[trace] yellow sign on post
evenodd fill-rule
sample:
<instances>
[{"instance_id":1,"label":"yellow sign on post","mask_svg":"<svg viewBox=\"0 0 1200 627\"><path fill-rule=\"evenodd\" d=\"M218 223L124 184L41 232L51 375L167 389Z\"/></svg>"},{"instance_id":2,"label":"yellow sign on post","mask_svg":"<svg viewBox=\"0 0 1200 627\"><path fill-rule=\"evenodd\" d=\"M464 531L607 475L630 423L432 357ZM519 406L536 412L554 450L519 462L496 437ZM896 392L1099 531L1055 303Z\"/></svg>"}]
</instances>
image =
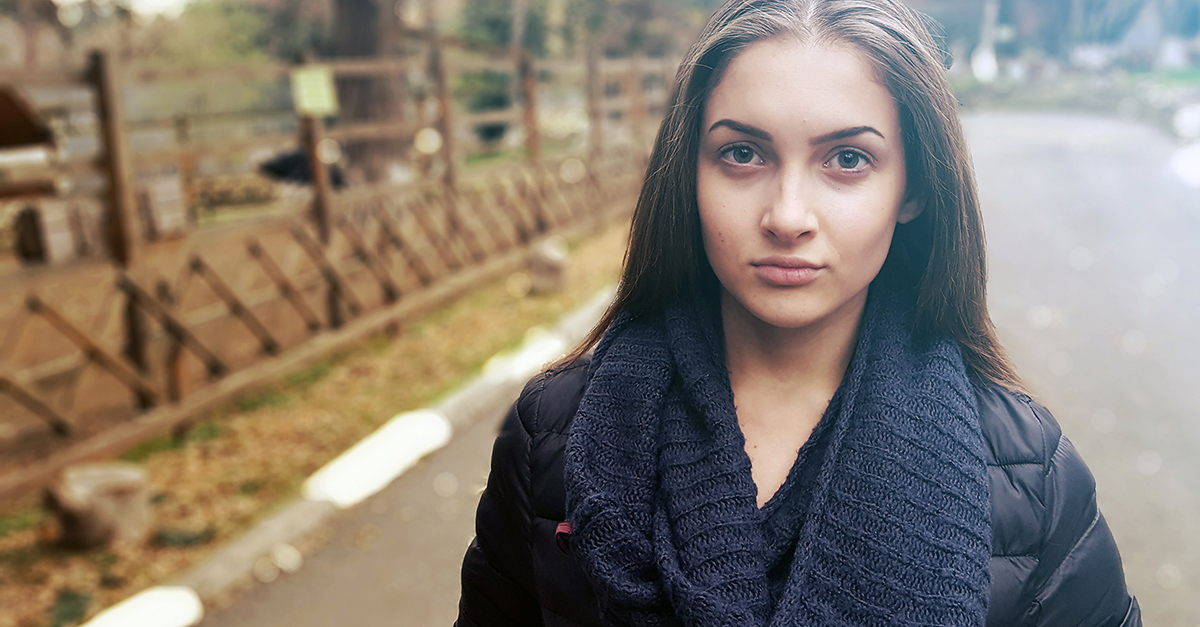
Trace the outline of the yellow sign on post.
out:
<instances>
[{"instance_id":1,"label":"yellow sign on post","mask_svg":"<svg viewBox=\"0 0 1200 627\"><path fill-rule=\"evenodd\" d=\"M338 104L332 69L326 66L316 65L309 65L295 69L291 73L291 88L294 105L296 112L302 115L309 115L321 117L337 114Z\"/></svg>"}]
</instances>

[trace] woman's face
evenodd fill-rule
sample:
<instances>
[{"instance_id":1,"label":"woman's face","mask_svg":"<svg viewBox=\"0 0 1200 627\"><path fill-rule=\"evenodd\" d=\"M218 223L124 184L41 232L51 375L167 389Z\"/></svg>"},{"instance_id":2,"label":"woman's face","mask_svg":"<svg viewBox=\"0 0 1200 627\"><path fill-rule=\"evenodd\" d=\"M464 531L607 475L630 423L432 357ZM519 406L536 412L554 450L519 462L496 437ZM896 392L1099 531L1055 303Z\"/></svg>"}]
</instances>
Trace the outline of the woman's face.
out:
<instances>
[{"instance_id":1,"label":"woman's face","mask_svg":"<svg viewBox=\"0 0 1200 627\"><path fill-rule=\"evenodd\" d=\"M896 224L916 218L916 203L905 203L906 171L896 103L887 89L878 82L863 56L851 48L816 46L776 37L753 44L733 59L708 99L702 121L697 187L705 253L723 288L722 311L751 321L781 328L800 328L859 317L868 287L885 260Z\"/></svg>"}]
</instances>

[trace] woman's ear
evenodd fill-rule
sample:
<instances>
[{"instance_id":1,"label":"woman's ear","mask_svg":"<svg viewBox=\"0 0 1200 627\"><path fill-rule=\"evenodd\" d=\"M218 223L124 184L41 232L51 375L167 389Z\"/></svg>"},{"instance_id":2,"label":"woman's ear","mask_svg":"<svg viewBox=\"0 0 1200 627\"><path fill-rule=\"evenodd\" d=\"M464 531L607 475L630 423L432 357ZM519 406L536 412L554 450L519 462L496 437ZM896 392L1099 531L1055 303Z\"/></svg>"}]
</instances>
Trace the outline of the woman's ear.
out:
<instances>
[{"instance_id":1,"label":"woman's ear","mask_svg":"<svg viewBox=\"0 0 1200 627\"><path fill-rule=\"evenodd\" d=\"M909 197L905 199L899 210L896 221L900 224L906 224L920 216L924 209L925 205L924 197Z\"/></svg>"}]
</instances>

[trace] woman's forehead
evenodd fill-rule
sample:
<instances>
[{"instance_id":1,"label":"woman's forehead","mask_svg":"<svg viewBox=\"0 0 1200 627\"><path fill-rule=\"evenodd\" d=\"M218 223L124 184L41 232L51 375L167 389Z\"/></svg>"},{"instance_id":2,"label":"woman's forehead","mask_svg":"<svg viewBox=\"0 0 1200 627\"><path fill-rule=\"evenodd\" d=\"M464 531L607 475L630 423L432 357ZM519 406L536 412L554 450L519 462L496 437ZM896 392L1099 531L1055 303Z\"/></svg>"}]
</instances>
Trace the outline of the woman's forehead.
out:
<instances>
[{"instance_id":1,"label":"woman's forehead","mask_svg":"<svg viewBox=\"0 0 1200 627\"><path fill-rule=\"evenodd\" d=\"M705 107L705 132L715 122L728 118L753 125L774 134L769 126L781 132L824 134L833 127L870 126L880 130L886 137L899 136L897 105L889 90L877 80L873 67L862 53L853 47L802 42L790 37L776 37L751 44L731 60L710 94Z\"/></svg>"}]
</instances>

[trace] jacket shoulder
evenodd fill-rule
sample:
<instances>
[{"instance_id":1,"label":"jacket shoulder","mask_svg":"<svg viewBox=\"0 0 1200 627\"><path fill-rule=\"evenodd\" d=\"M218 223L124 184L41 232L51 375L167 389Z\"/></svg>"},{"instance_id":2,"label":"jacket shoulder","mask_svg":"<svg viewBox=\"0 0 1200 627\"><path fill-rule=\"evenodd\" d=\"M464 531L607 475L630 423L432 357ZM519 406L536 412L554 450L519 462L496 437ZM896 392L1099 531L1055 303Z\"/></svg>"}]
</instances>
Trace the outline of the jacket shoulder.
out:
<instances>
[{"instance_id":1,"label":"jacket shoulder","mask_svg":"<svg viewBox=\"0 0 1200 627\"><path fill-rule=\"evenodd\" d=\"M1062 437L1061 427L1048 410L1025 395L1010 391L995 383L976 383L975 394L979 412L980 424L987 449L989 465L999 467L1040 466L1042 474L1049 473L1050 463Z\"/></svg>"},{"instance_id":2,"label":"jacket shoulder","mask_svg":"<svg viewBox=\"0 0 1200 627\"><path fill-rule=\"evenodd\" d=\"M560 521L565 519L564 455L572 422L587 385L590 360L582 359L569 365L550 369L539 374L529 381L517 402L515 414L526 434L529 448L528 461L528 493L532 514L537 518Z\"/></svg>"},{"instance_id":3,"label":"jacket shoulder","mask_svg":"<svg viewBox=\"0 0 1200 627\"><path fill-rule=\"evenodd\" d=\"M586 388L590 359L585 357L568 365L549 369L538 374L526 384L517 402L517 414L525 431L532 437L542 434L567 434Z\"/></svg>"},{"instance_id":4,"label":"jacket shoulder","mask_svg":"<svg viewBox=\"0 0 1200 627\"><path fill-rule=\"evenodd\" d=\"M986 443L993 518L992 599L988 625L1017 624L1046 625L1135 625L1136 602L1127 594L1119 552L1096 502L1096 484L1090 471L1051 413L1032 399L991 383L975 385L981 429Z\"/></svg>"}]
</instances>

